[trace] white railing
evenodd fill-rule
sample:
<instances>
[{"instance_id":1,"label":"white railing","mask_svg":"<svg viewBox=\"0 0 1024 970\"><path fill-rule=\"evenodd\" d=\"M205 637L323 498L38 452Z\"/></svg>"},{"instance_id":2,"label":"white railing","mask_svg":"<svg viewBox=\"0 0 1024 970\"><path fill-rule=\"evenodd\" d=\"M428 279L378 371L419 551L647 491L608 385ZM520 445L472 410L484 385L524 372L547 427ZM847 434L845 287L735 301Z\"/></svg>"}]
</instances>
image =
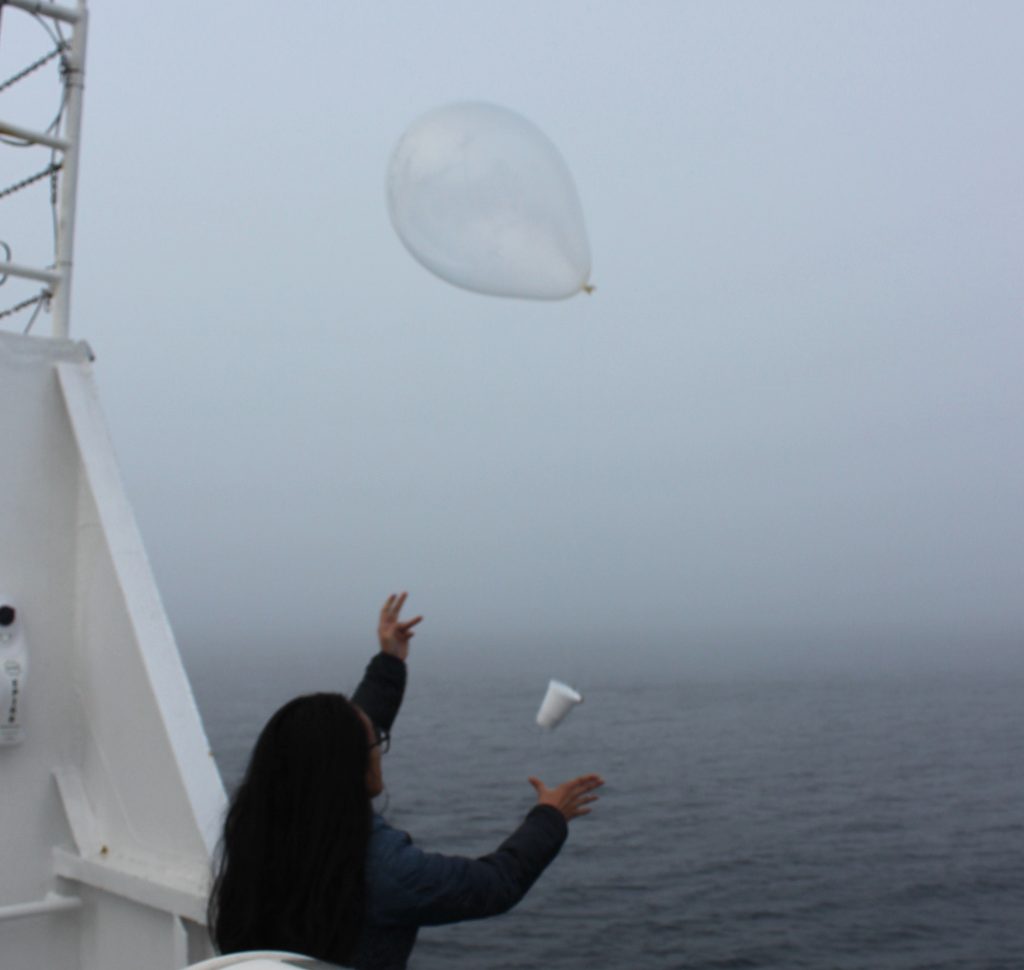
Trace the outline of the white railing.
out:
<instances>
[{"instance_id":1,"label":"white railing","mask_svg":"<svg viewBox=\"0 0 1024 970\"><path fill-rule=\"evenodd\" d=\"M51 891L41 900L25 903L0 906L0 921L6 921L54 913L81 908L82 902L80 898L73 896L65 896Z\"/></svg>"},{"instance_id":2,"label":"white railing","mask_svg":"<svg viewBox=\"0 0 1024 970\"><path fill-rule=\"evenodd\" d=\"M54 263L52 267L29 267L0 260L0 278L7 276L41 281L49 285L48 297L53 311L53 336L63 338L69 336L69 316L78 168L78 155L82 110L87 22L87 9L83 0L74 8L30 0L3 0L3 8L15 8L70 25L72 29L70 48L65 58L64 82L66 90L66 103L62 134L57 135L26 129L0 120L0 133L27 143L42 145L62 153Z\"/></svg>"}]
</instances>

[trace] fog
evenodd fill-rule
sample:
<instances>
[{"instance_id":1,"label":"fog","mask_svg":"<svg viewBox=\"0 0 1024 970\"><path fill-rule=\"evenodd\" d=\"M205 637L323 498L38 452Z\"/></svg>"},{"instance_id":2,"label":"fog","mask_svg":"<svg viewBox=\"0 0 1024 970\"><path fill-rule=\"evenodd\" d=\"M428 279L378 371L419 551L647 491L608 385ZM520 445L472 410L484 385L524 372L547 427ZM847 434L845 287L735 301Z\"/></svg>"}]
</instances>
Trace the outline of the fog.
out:
<instances>
[{"instance_id":1,"label":"fog","mask_svg":"<svg viewBox=\"0 0 1024 970\"><path fill-rule=\"evenodd\" d=\"M414 646L438 663L510 670L526 665L580 682L595 671L704 672L1001 666L1024 655L1024 455L1021 448L1024 257L1024 8L1016 3L715 3L486 2L295 4L184 1L176 4L92 3L71 333L88 341L123 474L172 623L188 658L359 656L372 648L376 608L390 590L409 589L411 609L427 615ZM552 303L487 298L445 285L410 258L390 227L383 188L389 155L405 127L425 110L456 100L490 100L526 115L555 142L575 176L592 244L594 294ZM18 68L7 42L21 13L6 9L0 51L4 77Z\"/></svg>"}]
</instances>

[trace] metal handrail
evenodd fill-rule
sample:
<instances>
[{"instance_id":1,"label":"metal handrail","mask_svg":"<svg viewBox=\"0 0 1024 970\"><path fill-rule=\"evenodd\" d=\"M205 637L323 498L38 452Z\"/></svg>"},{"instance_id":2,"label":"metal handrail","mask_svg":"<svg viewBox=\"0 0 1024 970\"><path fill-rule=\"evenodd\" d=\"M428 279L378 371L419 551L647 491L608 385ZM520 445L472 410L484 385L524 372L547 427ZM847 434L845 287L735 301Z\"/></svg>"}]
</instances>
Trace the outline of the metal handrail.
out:
<instances>
[{"instance_id":1,"label":"metal handrail","mask_svg":"<svg viewBox=\"0 0 1024 970\"><path fill-rule=\"evenodd\" d=\"M71 45L63 60L65 92L66 96L63 137L30 130L0 121L0 134L11 136L27 143L43 145L62 152L60 190L57 211L56 251L53 268L36 268L0 262L0 276L12 276L43 281L51 286L53 317L53 336L66 339L69 334L70 301L81 122L88 12L84 0L80 0L77 8L64 7L39 0L3 0L3 5L70 24L72 28Z\"/></svg>"},{"instance_id":2,"label":"metal handrail","mask_svg":"<svg viewBox=\"0 0 1024 970\"><path fill-rule=\"evenodd\" d=\"M42 145L66 152L71 146L71 141L44 133L22 128L4 121L0 121L0 135L10 136L29 143Z\"/></svg>"},{"instance_id":3,"label":"metal handrail","mask_svg":"<svg viewBox=\"0 0 1024 970\"><path fill-rule=\"evenodd\" d=\"M76 24L84 14L84 4L77 9L64 7L54 4L42 2L38 0L3 0L6 6L22 9L29 13L47 17L71 24Z\"/></svg>"},{"instance_id":4,"label":"metal handrail","mask_svg":"<svg viewBox=\"0 0 1024 970\"><path fill-rule=\"evenodd\" d=\"M64 281L61 273L53 269L37 268L6 262L0 262L0 277L9 275L18 278L24 278L49 283L55 286L59 286Z\"/></svg>"},{"instance_id":5,"label":"metal handrail","mask_svg":"<svg viewBox=\"0 0 1024 970\"><path fill-rule=\"evenodd\" d=\"M17 919L76 909L81 907L82 901L79 897L62 895L54 892L49 892L42 900L25 903L0 906L0 921L4 921Z\"/></svg>"}]
</instances>

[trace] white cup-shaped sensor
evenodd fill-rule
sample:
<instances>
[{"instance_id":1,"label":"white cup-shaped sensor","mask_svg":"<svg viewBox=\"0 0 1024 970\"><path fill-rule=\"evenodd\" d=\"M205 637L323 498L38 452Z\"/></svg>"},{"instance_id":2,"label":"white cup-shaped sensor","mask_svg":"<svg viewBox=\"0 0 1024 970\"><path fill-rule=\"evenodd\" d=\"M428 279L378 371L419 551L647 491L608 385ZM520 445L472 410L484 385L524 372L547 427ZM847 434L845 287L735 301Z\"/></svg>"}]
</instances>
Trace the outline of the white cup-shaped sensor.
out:
<instances>
[{"instance_id":1,"label":"white cup-shaped sensor","mask_svg":"<svg viewBox=\"0 0 1024 970\"><path fill-rule=\"evenodd\" d=\"M582 703L583 699L582 695L572 687L560 681L552 679L549 683L546 694L542 702L536 718L537 724L546 729L553 729L564 719L575 705Z\"/></svg>"}]
</instances>

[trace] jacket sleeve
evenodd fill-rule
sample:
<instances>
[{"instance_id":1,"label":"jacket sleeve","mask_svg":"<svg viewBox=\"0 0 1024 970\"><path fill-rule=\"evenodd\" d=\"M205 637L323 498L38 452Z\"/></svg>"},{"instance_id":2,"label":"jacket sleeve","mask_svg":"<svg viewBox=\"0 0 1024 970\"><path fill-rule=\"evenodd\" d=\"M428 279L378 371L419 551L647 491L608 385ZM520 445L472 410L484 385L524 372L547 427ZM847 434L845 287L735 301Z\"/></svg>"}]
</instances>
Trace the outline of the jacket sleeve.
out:
<instances>
[{"instance_id":1,"label":"jacket sleeve","mask_svg":"<svg viewBox=\"0 0 1024 970\"><path fill-rule=\"evenodd\" d=\"M378 653L372 658L367 667L362 680L352 695L352 702L360 707L377 727L385 731L390 731L398 712L404 693L407 674L405 661L388 654Z\"/></svg>"},{"instance_id":2,"label":"jacket sleeve","mask_svg":"<svg viewBox=\"0 0 1024 970\"><path fill-rule=\"evenodd\" d=\"M492 853L476 859L425 852L418 849L407 834L391 829L387 847L371 861L369 874L369 919L379 925L436 925L497 915L505 912L519 902L546 867L558 853L567 836L567 824L561 813L551 806L535 806L518 829Z\"/></svg>"}]
</instances>

